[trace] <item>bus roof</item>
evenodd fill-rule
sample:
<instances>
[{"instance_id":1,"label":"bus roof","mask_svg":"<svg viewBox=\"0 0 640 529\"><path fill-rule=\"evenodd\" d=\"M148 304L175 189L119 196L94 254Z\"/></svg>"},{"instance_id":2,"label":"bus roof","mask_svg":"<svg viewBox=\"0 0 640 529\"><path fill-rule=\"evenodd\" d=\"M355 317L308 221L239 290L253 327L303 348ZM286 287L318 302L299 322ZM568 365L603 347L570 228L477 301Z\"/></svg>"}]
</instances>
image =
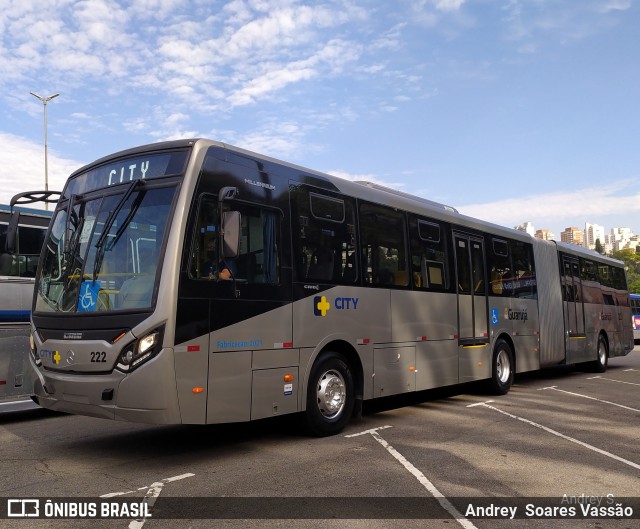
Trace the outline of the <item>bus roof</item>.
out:
<instances>
[{"instance_id":1,"label":"bus roof","mask_svg":"<svg viewBox=\"0 0 640 529\"><path fill-rule=\"evenodd\" d=\"M142 145L108 155L80 168L70 175L70 179L98 166L115 159L145 153L193 147L197 144L203 144L203 147L217 147L236 154L283 166L320 179L329 184L342 194L353 196L361 199L394 207L418 214L427 215L444 222L454 222L461 226L482 231L487 231L496 235L528 242L539 241L526 232L498 225L462 214L455 208L404 192L389 188L375 183L363 181L353 181L281 160L218 141L202 138L192 138ZM620 261L602 255L579 246L555 241L551 241L564 251L577 255L609 261L620 265Z\"/></svg>"},{"instance_id":2,"label":"bus roof","mask_svg":"<svg viewBox=\"0 0 640 529\"><path fill-rule=\"evenodd\" d=\"M12 210L22 213L36 216L51 217L52 215L51 211L42 210L33 208L29 208L21 206L14 206ZM0 212L10 213L12 209L9 205L0 204Z\"/></svg>"}]
</instances>

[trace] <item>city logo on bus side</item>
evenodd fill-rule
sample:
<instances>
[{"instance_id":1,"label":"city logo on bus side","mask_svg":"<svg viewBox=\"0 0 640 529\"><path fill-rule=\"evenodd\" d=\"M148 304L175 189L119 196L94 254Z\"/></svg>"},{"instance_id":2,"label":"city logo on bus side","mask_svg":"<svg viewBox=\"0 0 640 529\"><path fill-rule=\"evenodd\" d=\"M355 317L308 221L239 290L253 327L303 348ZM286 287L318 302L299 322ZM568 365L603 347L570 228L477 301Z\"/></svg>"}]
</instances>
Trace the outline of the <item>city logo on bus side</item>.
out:
<instances>
[{"instance_id":1,"label":"city logo on bus side","mask_svg":"<svg viewBox=\"0 0 640 529\"><path fill-rule=\"evenodd\" d=\"M342 311L343 310L356 310L359 302L359 298L349 297L338 297L334 299L332 303L327 300L326 296L314 296L314 315L324 317L331 308Z\"/></svg>"},{"instance_id":2,"label":"city logo on bus side","mask_svg":"<svg viewBox=\"0 0 640 529\"><path fill-rule=\"evenodd\" d=\"M322 317L326 316L327 312L331 307L327 300L325 296L315 296L314 299L314 314L317 316L322 316Z\"/></svg>"}]
</instances>

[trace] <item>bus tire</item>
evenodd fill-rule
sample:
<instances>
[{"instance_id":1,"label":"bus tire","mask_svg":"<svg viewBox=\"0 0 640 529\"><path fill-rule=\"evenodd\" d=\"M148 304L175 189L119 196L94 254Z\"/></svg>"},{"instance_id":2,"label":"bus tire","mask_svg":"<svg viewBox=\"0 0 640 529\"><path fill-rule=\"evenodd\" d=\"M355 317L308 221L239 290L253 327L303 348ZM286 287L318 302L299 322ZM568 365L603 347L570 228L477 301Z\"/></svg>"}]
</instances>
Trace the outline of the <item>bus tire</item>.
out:
<instances>
[{"instance_id":1,"label":"bus tire","mask_svg":"<svg viewBox=\"0 0 640 529\"><path fill-rule=\"evenodd\" d=\"M321 354L312 367L307 389L306 428L310 434L320 437L333 435L342 431L351 418L354 408L354 384L351 369L343 356L335 352L328 351Z\"/></svg>"},{"instance_id":2,"label":"bus tire","mask_svg":"<svg viewBox=\"0 0 640 529\"><path fill-rule=\"evenodd\" d=\"M609 356L607 343L603 335L601 333L598 338L597 355L597 359L589 364L589 366L593 372L602 373L607 370Z\"/></svg>"},{"instance_id":3,"label":"bus tire","mask_svg":"<svg viewBox=\"0 0 640 529\"><path fill-rule=\"evenodd\" d=\"M513 352L510 346L506 341L499 339L496 343L492 360L492 375L489 384L491 390L494 394L501 395L507 394L512 385L514 378L514 357Z\"/></svg>"}]
</instances>

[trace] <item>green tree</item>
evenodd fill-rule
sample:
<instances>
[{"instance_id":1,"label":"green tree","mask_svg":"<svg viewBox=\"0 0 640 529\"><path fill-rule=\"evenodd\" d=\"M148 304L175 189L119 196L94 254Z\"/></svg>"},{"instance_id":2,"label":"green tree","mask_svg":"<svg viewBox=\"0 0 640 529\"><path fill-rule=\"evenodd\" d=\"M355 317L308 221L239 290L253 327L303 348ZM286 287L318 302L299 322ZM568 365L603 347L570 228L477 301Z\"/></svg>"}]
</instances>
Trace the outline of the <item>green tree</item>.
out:
<instances>
[{"instance_id":1,"label":"green tree","mask_svg":"<svg viewBox=\"0 0 640 529\"><path fill-rule=\"evenodd\" d=\"M604 249L601 242L599 238L597 238L595 242L595 251L600 254L604 254Z\"/></svg>"},{"instance_id":2,"label":"green tree","mask_svg":"<svg viewBox=\"0 0 640 529\"><path fill-rule=\"evenodd\" d=\"M612 252L613 258L623 261L625 264L628 285L631 292L638 293L640 294L640 254L636 252L636 249L630 249L630 248Z\"/></svg>"}]
</instances>

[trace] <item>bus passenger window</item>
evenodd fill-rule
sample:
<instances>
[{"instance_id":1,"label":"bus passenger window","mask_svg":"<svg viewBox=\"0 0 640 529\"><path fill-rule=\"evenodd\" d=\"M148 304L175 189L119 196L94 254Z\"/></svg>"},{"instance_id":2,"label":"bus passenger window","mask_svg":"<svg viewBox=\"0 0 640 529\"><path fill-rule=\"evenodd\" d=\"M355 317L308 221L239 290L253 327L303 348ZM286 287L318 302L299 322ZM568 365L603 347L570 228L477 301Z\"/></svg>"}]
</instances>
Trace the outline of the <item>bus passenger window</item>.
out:
<instances>
[{"instance_id":1,"label":"bus passenger window","mask_svg":"<svg viewBox=\"0 0 640 529\"><path fill-rule=\"evenodd\" d=\"M511 251L513 260L514 280L515 278L514 287L512 295L519 298L537 299L537 287L536 276L533 258L532 245L523 242L515 241L511 241ZM575 274L578 275L577 264Z\"/></svg>"},{"instance_id":2,"label":"bus passenger window","mask_svg":"<svg viewBox=\"0 0 640 529\"><path fill-rule=\"evenodd\" d=\"M365 274L365 282L372 285L405 287L409 285L409 277L406 259L404 215L400 212L391 208L366 203L362 203L360 207L360 222L363 266Z\"/></svg>"},{"instance_id":3,"label":"bus passenger window","mask_svg":"<svg viewBox=\"0 0 640 529\"><path fill-rule=\"evenodd\" d=\"M512 268L508 241L497 239L492 239L492 244L488 245L488 262L490 286L490 295L507 297L512 295L515 280Z\"/></svg>"},{"instance_id":4,"label":"bus passenger window","mask_svg":"<svg viewBox=\"0 0 640 529\"><path fill-rule=\"evenodd\" d=\"M18 277L35 277L38 260L43 245L46 232L46 228L41 228L26 226L18 226L17 230L16 245L16 254L12 255L8 253L4 253L0 254L0 275ZM4 252L6 245L6 236L7 226L0 226L0 252Z\"/></svg>"},{"instance_id":5,"label":"bus passenger window","mask_svg":"<svg viewBox=\"0 0 640 529\"><path fill-rule=\"evenodd\" d=\"M411 259L414 284L416 288L427 290L444 291L449 289L448 262L446 240L446 233L439 222L411 218L410 223L411 249Z\"/></svg>"},{"instance_id":6,"label":"bus passenger window","mask_svg":"<svg viewBox=\"0 0 640 529\"><path fill-rule=\"evenodd\" d=\"M358 279L355 240L355 216L352 200L338 195L333 196L309 190L304 185L291 190L294 225L293 238L295 256L294 261L297 265L296 273L299 281L320 282L338 284L354 284Z\"/></svg>"},{"instance_id":7,"label":"bus passenger window","mask_svg":"<svg viewBox=\"0 0 640 529\"><path fill-rule=\"evenodd\" d=\"M470 271L469 256L469 250L467 241L458 239L456 243L455 252L456 250L456 260L458 283L458 294L471 294L472 290L470 280L471 275Z\"/></svg>"}]
</instances>

